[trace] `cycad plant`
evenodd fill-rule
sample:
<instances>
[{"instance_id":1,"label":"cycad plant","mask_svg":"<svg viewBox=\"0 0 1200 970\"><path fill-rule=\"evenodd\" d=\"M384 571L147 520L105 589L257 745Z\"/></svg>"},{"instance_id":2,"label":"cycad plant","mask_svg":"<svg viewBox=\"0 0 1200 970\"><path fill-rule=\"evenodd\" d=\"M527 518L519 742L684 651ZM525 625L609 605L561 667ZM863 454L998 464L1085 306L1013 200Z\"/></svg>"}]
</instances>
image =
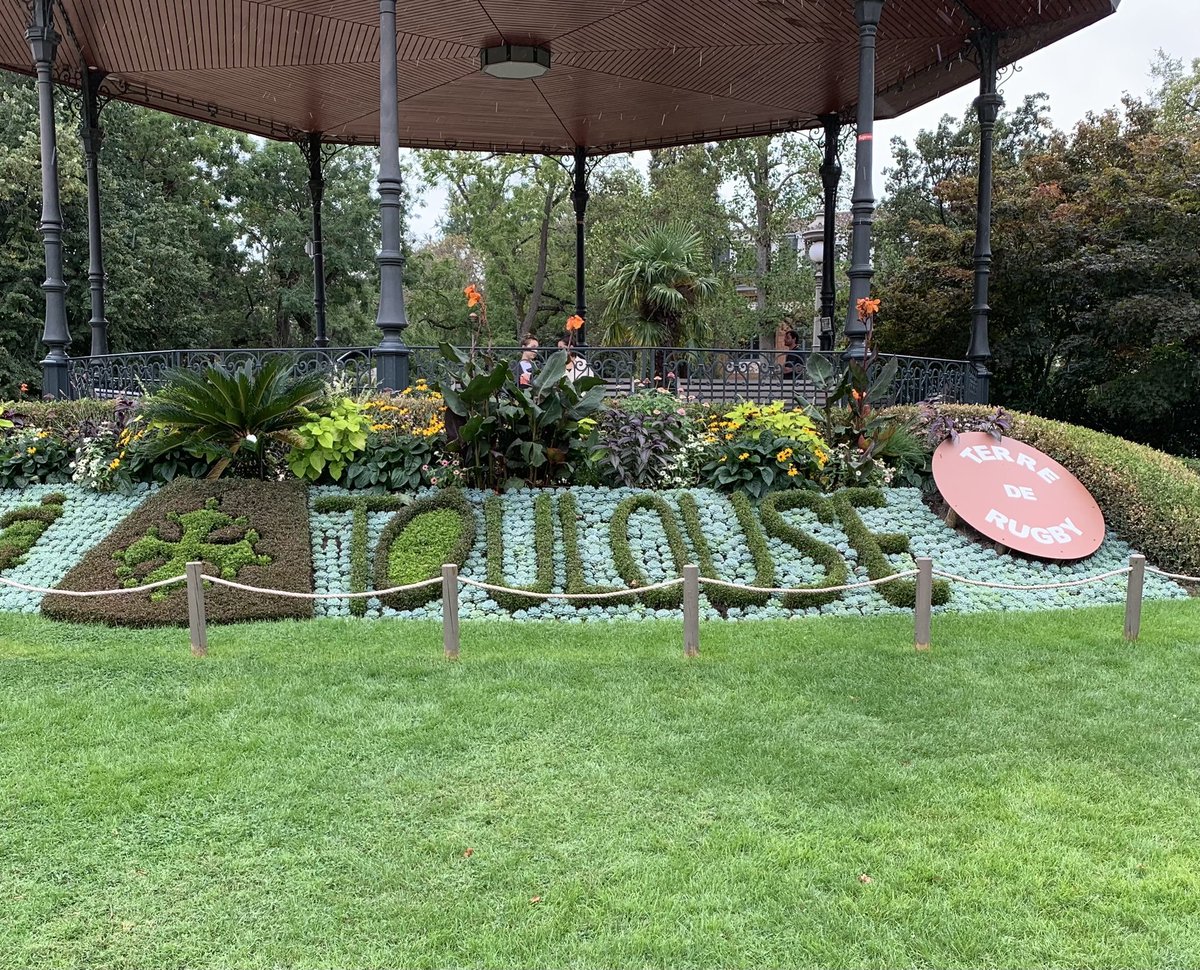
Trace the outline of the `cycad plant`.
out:
<instances>
[{"instance_id":1,"label":"cycad plant","mask_svg":"<svg viewBox=\"0 0 1200 970\"><path fill-rule=\"evenodd\" d=\"M658 224L642 238L626 242L619 251L617 266L613 276L601 287L607 302L605 314L605 339L607 343L637 346L703 346L710 340L703 324L692 311L697 305L716 291L719 281L703 271L711 265L700 234L686 223Z\"/></svg>"},{"instance_id":2,"label":"cycad plant","mask_svg":"<svg viewBox=\"0 0 1200 970\"><path fill-rule=\"evenodd\" d=\"M305 407L324 398L324 382L318 374L294 378L286 358L276 356L257 364L249 361L233 370L213 364L198 372L180 371L173 374L166 388L146 402L141 414L151 427L160 430L155 449L164 452L181 447L212 462L207 478L217 480L237 456L248 451L258 456L260 477L264 477L263 449L271 440L293 446L301 440L295 429L313 416Z\"/></svg>"}]
</instances>

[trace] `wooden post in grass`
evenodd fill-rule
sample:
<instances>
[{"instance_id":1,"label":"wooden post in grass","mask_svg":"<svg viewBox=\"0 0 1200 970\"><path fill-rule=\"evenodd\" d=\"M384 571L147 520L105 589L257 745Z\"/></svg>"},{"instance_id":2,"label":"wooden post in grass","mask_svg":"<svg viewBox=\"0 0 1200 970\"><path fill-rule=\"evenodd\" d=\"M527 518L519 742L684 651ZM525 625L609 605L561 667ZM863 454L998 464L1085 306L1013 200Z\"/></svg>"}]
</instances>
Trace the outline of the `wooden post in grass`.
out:
<instances>
[{"instance_id":1,"label":"wooden post in grass","mask_svg":"<svg viewBox=\"0 0 1200 970\"><path fill-rule=\"evenodd\" d=\"M1130 571L1127 575L1127 595L1124 634L1126 640L1131 641L1137 640L1140 634L1141 612L1146 559L1143 555L1133 554L1129 560Z\"/></svg>"},{"instance_id":2,"label":"wooden post in grass","mask_svg":"<svg viewBox=\"0 0 1200 970\"><path fill-rule=\"evenodd\" d=\"M695 565L684 565L683 570L683 628L685 657L692 658L698 656L699 640L699 568Z\"/></svg>"},{"instance_id":3,"label":"wooden post in grass","mask_svg":"<svg viewBox=\"0 0 1200 970\"><path fill-rule=\"evenodd\" d=\"M190 562L185 565L191 650L194 657L206 657L208 651L206 625L206 614L202 576L203 562Z\"/></svg>"},{"instance_id":4,"label":"wooden post in grass","mask_svg":"<svg viewBox=\"0 0 1200 970\"><path fill-rule=\"evenodd\" d=\"M459 622L459 593L458 566L454 564L443 564L442 569L443 635L445 657L450 660L458 660L460 645Z\"/></svg>"},{"instance_id":5,"label":"wooden post in grass","mask_svg":"<svg viewBox=\"0 0 1200 970\"><path fill-rule=\"evenodd\" d=\"M933 576L933 560L928 557L918 557L916 561L918 572L916 580L915 623L915 649L919 651L930 650Z\"/></svg>"}]
</instances>

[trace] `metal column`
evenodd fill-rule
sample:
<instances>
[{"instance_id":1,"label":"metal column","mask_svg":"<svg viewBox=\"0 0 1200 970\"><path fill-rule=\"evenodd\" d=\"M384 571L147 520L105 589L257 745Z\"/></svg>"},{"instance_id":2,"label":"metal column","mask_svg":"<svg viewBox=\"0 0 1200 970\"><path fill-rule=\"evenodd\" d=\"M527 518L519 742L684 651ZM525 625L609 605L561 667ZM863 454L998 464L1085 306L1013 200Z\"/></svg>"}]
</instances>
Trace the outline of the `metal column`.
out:
<instances>
[{"instance_id":1,"label":"metal column","mask_svg":"<svg viewBox=\"0 0 1200 970\"><path fill-rule=\"evenodd\" d=\"M824 161L819 170L824 192L823 231L823 254L820 303L820 316L832 322L836 311L836 221L837 194L842 172L837 150L841 127L839 115L834 114L820 116L824 134ZM819 349L824 352L833 350L834 334L831 330L821 332Z\"/></svg>"},{"instance_id":2,"label":"metal column","mask_svg":"<svg viewBox=\"0 0 1200 970\"><path fill-rule=\"evenodd\" d=\"M90 355L97 356L109 353L105 304L105 279L100 201L99 170L99 158L104 136L99 119L101 109L100 88L105 76L102 72L88 68L82 88L83 100L83 114L80 132L85 159L88 206L89 285L91 308L89 324L91 332Z\"/></svg>"},{"instance_id":3,"label":"metal column","mask_svg":"<svg viewBox=\"0 0 1200 970\"><path fill-rule=\"evenodd\" d=\"M42 285L45 296L45 317L42 341L49 349L43 361L43 394L56 398L67 397L69 393L67 349L71 340L67 324L62 254L62 220L60 204L52 69L59 38L53 27L53 0L32 0L31 21L26 33L36 71L39 109L42 188L42 210L39 228L43 238L47 278Z\"/></svg>"},{"instance_id":4,"label":"metal column","mask_svg":"<svg viewBox=\"0 0 1200 970\"><path fill-rule=\"evenodd\" d=\"M851 209L853 216L849 303L845 329L848 345L844 356L850 359L863 359L866 353L867 325L857 317L857 300L869 297L873 272L871 260L871 234L875 204L872 187L876 33L885 0L856 0L856 20L859 27L859 93L857 109L857 131L855 177Z\"/></svg>"},{"instance_id":5,"label":"metal column","mask_svg":"<svg viewBox=\"0 0 1200 970\"><path fill-rule=\"evenodd\" d=\"M326 325L326 286L324 266L323 242L322 207L325 184L322 168L322 145L320 132L308 133L305 152L309 168L309 189L312 212L312 258L314 279L314 311L315 333L314 346L322 348L329 346Z\"/></svg>"},{"instance_id":6,"label":"metal column","mask_svg":"<svg viewBox=\"0 0 1200 970\"><path fill-rule=\"evenodd\" d=\"M990 31L981 30L972 38L980 61L980 94L974 102L980 124L980 148L978 181L976 237L974 251L974 285L971 334L967 354L973 379L970 394L973 403L988 403L991 372L987 366L991 356L988 337L990 308L988 292L992 259L991 232L993 177L994 130L1003 99L997 92L998 59L998 37Z\"/></svg>"},{"instance_id":7,"label":"metal column","mask_svg":"<svg viewBox=\"0 0 1200 970\"><path fill-rule=\"evenodd\" d=\"M576 314L585 321L578 333L578 346L586 347L586 323L587 318L586 303L585 217L589 194L587 190L586 151L583 147L576 147L574 154L574 187L572 195L576 225Z\"/></svg>"},{"instance_id":8,"label":"metal column","mask_svg":"<svg viewBox=\"0 0 1200 970\"><path fill-rule=\"evenodd\" d=\"M380 274L380 298L377 321L382 337L375 354L378 381L383 388L401 390L409 385L409 351L403 340L403 331L408 325L404 303L403 276L405 262L400 231L402 182L399 161L396 0L380 0L380 155L378 184L381 220L381 249L377 257Z\"/></svg>"}]
</instances>

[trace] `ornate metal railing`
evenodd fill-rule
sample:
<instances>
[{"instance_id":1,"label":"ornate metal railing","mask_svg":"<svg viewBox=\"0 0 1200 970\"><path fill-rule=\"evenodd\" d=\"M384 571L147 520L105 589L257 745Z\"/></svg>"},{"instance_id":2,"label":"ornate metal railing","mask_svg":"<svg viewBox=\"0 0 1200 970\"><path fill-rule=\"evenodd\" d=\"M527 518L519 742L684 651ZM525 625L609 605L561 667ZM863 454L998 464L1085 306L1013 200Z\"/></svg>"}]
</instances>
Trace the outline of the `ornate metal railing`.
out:
<instances>
[{"instance_id":1,"label":"ornate metal railing","mask_svg":"<svg viewBox=\"0 0 1200 970\"><path fill-rule=\"evenodd\" d=\"M695 399L720 403L801 399L823 404L806 374L807 352L782 353L736 349L590 347L577 351L584 362L580 371L602 378L613 395L657 386ZM132 397L156 391L164 385L174 369L199 370L215 362L229 367L282 355L290 359L297 372L326 374L348 389L364 389L375 384L374 347L336 348L172 350L75 358L69 362L69 385L74 397ZM898 375L885 403L911 403L932 398L955 404L975 400L979 389L968 361L898 356ZM410 377L435 382L454 375L456 367L445 360L436 346L410 346ZM522 353L519 347L501 347L488 350L495 358L516 362ZM827 359L835 370L845 366L839 354L826 354ZM542 357L553 350L541 349Z\"/></svg>"}]
</instances>

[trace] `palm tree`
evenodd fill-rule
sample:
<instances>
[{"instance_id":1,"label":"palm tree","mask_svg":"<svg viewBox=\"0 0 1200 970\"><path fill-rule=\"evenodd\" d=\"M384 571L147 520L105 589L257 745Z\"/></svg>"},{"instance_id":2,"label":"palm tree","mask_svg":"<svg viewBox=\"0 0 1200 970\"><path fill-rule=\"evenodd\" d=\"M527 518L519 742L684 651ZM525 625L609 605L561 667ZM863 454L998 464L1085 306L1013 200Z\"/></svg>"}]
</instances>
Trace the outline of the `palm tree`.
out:
<instances>
[{"instance_id":1,"label":"palm tree","mask_svg":"<svg viewBox=\"0 0 1200 970\"><path fill-rule=\"evenodd\" d=\"M141 413L148 426L166 431L156 445L159 452L182 446L215 462L206 477L216 480L241 450L245 449L259 454L260 478L263 473L262 448L269 439L292 445L300 440L295 428L312 417L305 407L321 400L326 392L320 375L294 377L286 358L276 355L256 366L248 362L232 372L219 365L210 365L200 372L176 371L166 387L147 401Z\"/></svg>"},{"instance_id":2,"label":"palm tree","mask_svg":"<svg viewBox=\"0 0 1200 970\"><path fill-rule=\"evenodd\" d=\"M620 249L615 273L601 288L607 302L605 317L605 343L638 346L700 346L708 342L708 328L691 311L718 288L717 278L702 272L711 258L705 252L701 236L691 225L677 222L657 225L640 239L627 241Z\"/></svg>"}]
</instances>

